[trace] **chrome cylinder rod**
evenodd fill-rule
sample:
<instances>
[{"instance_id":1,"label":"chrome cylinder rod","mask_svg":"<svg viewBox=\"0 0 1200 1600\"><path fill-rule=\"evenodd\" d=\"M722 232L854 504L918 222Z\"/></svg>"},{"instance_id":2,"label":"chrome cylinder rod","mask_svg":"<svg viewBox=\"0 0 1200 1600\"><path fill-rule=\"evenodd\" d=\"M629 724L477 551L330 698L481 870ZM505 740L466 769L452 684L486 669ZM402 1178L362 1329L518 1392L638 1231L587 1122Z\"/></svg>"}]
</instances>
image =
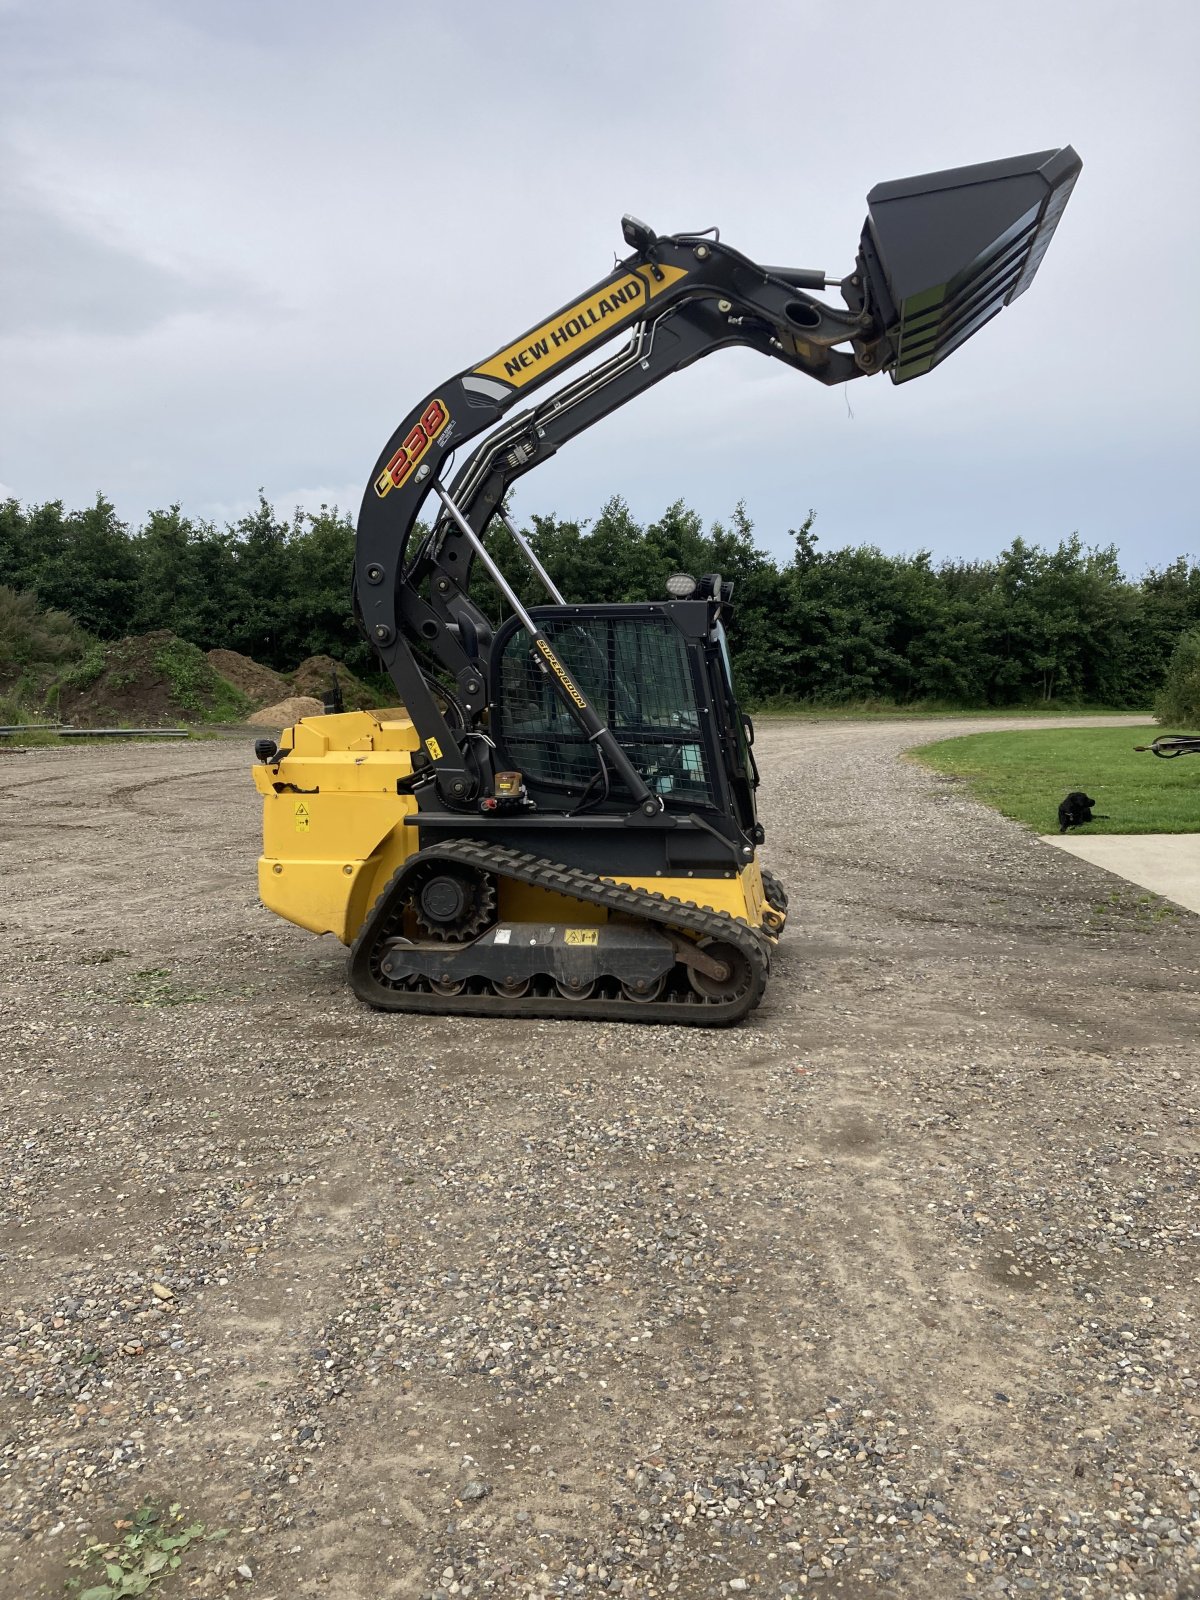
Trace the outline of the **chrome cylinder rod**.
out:
<instances>
[{"instance_id":1,"label":"chrome cylinder rod","mask_svg":"<svg viewBox=\"0 0 1200 1600\"><path fill-rule=\"evenodd\" d=\"M433 489L447 513L470 544L499 590L512 608L531 637L539 632L536 625L487 549L479 535L472 527L440 482L434 481Z\"/></svg>"},{"instance_id":2,"label":"chrome cylinder rod","mask_svg":"<svg viewBox=\"0 0 1200 1600\"><path fill-rule=\"evenodd\" d=\"M435 481L433 488L443 507L470 545L528 633L531 653L571 717L608 761L641 809L649 816L664 809L662 799L654 794L571 674L559 659L545 635L522 604L500 569L485 548L482 540L442 485Z\"/></svg>"},{"instance_id":3,"label":"chrome cylinder rod","mask_svg":"<svg viewBox=\"0 0 1200 1600\"><path fill-rule=\"evenodd\" d=\"M566 603L562 595L552 580L529 543L503 510L496 514L518 546L555 604L562 605Z\"/></svg>"}]
</instances>

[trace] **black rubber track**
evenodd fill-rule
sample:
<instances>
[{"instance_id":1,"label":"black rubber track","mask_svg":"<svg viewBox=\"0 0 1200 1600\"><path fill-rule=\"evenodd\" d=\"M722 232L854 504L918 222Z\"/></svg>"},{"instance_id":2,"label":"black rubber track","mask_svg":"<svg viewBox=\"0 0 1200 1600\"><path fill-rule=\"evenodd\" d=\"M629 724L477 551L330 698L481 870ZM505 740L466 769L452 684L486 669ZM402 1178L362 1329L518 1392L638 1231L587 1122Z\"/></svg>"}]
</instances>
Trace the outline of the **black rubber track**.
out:
<instances>
[{"instance_id":1,"label":"black rubber track","mask_svg":"<svg viewBox=\"0 0 1200 1600\"><path fill-rule=\"evenodd\" d=\"M431 846L413 855L398 869L368 915L353 946L349 966L351 984L358 997L377 1009L420 1013L682 1024L693 1026L728 1026L740 1020L761 1001L769 969L769 941L743 920L527 854L468 840L457 840ZM749 975L746 985L735 997L717 1002L691 996L686 1000L635 1001L619 998L576 999L553 994L511 998L489 993L446 996L393 983L382 976L380 965L387 940L399 933L408 897L407 886L413 874L430 861L453 863L548 890L650 923L729 943L746 957Z\"/></svg>"},{"instance_id":2,"label":"black rubber track","mask_svg":"<svg viewBox=\"0 0 1200 1600\"><path fill-rule=\"evenodd\" d=\"M768 868L762 867L760 870L765 894L768 904L781 913L786 914L788 907L788 893L781 879Z\"/></svg>"}]
</instances>

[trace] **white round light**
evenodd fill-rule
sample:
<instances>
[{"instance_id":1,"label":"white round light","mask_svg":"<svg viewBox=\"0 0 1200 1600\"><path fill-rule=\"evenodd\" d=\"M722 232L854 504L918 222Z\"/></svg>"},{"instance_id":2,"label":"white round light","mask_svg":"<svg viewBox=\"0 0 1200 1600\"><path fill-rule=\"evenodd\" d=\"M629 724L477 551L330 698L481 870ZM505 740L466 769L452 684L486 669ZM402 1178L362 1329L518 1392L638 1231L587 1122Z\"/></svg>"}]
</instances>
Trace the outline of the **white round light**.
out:
<instances>
[{"instance_id":1,"label":"white round light","mask_svg":"<svg viewBox=\"0 0 1200 1600\"><path fill-rule=\"evenodd\" d=\"M670 574L666 586L669 597L676 599L686 599L691 597L695 592L697 581L693 576L684 572Z\"/></svg>"}]
</instances>

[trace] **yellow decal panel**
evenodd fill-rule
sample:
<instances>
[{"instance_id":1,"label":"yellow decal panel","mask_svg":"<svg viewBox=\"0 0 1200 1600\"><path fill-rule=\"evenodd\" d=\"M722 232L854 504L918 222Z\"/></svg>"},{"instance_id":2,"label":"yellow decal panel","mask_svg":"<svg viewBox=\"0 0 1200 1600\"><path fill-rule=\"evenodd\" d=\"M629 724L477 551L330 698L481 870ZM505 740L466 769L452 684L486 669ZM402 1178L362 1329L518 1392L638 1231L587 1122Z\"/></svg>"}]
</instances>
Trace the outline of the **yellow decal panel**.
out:
<instances>
[{"instance_id":1,"label":"yellow decal panel","mask_svg":"<svg viewBox=\"0 0 1200 1600\"><path fill-rule=\"evenodd\" d=\"M604 289L569 307L550 321L536 328L474 369L477 374L502 380L520 388L617 326L643 311L650 301L686 276L686 269L667 265L657 268L662 277L656 278L650 266L643 266L610 282Z\"/></svg>"},{"instance_id":2,"label":"yellow decal panel","mask_svg":"<svg viewBox=\"0 0 1200 1600\"><path fill-rule=\"evenodd\" d=\"M564 940L567 945L574 945L578 946L598 944L598 930L594 928L564 929Z\"/></svg>"},{"instance_id":3,"label":"yellow decal panel","mask_svg":"<svg viewBox=\"0 0 1200 1600\"><path fill-rule=\"evenodd\" d=\"M294 803L294 824L296 833L305 833L309 831L311 819L308 806L304 801L298 800Z\"/></svg>"},{"instance_id":4,"label":"yellow decal panel","mask_svg":"<svg viewBox=\"0 0 1200 1600\"><path fill-rule=\"evenodd\" d=\"M433 737L430 737L425 740L425 746L432 760L439 760L442 756L442 750L437 739Z\"/></svg>"}]
</instances>

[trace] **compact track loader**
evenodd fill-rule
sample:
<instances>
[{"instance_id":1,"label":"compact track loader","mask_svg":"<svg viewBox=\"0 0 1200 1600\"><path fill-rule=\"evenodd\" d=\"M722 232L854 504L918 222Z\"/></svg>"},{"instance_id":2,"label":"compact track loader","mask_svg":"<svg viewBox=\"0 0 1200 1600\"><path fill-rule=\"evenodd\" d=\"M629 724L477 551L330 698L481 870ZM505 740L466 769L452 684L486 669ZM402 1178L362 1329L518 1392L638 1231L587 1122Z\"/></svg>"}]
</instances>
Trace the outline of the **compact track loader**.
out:
<instances>
[{"instance_id":1,"label":"compact track loader","mask_svg":"<svg viewBox=\"0 0 1200 1600\"><path fill-rule=\"evenodd\" d=\"M1081 166L1069 147L876 186L851 274L837 282L818 270L758 265L720 240L716 230L660 237L631 216L622 223L629 254L600 282L503 348L441 384L417 404L381 451L363 500L357 530L355 592L360 622L395 685L403 709L310 717L256 747L255 782L265 801L260 897L282 917L351 945L350 978L356 994L374 1007L407 1012L732 1024L758 1005L788 909L785 889L760 863L752 724L739 709L724 635L732 588L717 574L675 576L664 598L631 605L568 605L503 507L510 486L578 433L668 375L726 346L745 345L829 385L886 370L897 384L929 372L1031 283ZM526 608L493 558L485 536L493 520L506 527L545 592L546 603ZM469 594L476 562L500 592L507 618L495 629ZM619 335L621 346L535 404L513 408ZM478 439L451 478L451 453ZM427 503L435 520L423 533L416 520ZM843 307L817 297L837 287Z\"/></svg>"}]
</instances>

